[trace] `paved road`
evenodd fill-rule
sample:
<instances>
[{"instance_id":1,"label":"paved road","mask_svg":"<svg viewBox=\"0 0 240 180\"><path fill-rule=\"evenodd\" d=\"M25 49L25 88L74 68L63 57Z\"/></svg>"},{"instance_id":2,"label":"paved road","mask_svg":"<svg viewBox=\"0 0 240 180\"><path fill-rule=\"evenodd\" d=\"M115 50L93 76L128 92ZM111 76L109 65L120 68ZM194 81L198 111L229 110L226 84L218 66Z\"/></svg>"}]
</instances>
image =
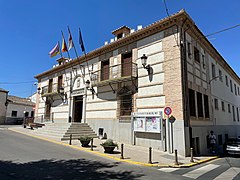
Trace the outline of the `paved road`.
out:
<instances>
[{"instance_id":1,"label":"paved road","mask_svg":"<svg viewBox=\"0 0 240 180\"><path fill-rule=\"evenodd\" d=\"M162 172L165 172L169 174L181 175L183 177L187 177L192 179L207 180L230 180L234 179L239 180L240 178L240 162L238 157L227 157L219 159L218 159L214 161L204 164L196 166L189 168L183 169L163 168L159 168L158 170Z\"/></svg>"},{"instance_id":2,"label":"paved road","mask_svg":"<svg viewBox=\"0 0 240 180\"><path fill-rule=\"evenodd\" d=\"M158 179L190 179L181 175L162 172L155 168L151 168L126 164L107 159L85 152L80 151L67 147L51 143L20 134L10 131L3 127L0 127L0 180L17 179L23 180L34 179L79 179L83 180L88 179L102 179L106 180L119 179L125 179L129 180L134 179L149 179L153 180Z\"/></svg>"}]
</instances>

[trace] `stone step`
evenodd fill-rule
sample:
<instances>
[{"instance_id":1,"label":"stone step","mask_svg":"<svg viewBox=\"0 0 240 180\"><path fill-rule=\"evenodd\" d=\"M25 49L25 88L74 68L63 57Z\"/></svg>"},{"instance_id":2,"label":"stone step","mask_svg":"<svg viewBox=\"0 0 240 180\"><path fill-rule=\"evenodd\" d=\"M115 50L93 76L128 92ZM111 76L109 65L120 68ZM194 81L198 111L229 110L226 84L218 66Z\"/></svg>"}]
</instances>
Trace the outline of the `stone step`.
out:
<instances>
[{"instance_id":1,"label":"stone step","mask_svg":"<svg viewBox=\"0 0 240 180\"><path fill-rule=\"evenodd\" d=\"M70 137L64 137L60 139L62 140L60 141L65 141L70 140ZM78 140L79 137L72 137L72 140ZM89 136L93 138L98 138L98 136Z\"/></svg>"},{"instance_id":2,"label":"stone step","mask_svg":"<svg viewBox=\"0 0 240 180\"><path fill-rule=\"evenodd\" d=\"M76 134L72 134L72 137L76 137L85 136L91 136L89 137L94 136L98 136L94 133L80 133ZM71 134L66 134L62 137L70 137Z\"/></svg>"},{"instance_id":3,"label":"stone step","mask_svg":"<svg viewBox=\"0 0 240 180\"><path fill-rule=\"evenodd\" d=\"M83 128L85 129L82 128L80 129L68 129L67 132L79 132L84 131L82 132L89 131L94 131L90 128Z\"/></svg>"}]
</instances>

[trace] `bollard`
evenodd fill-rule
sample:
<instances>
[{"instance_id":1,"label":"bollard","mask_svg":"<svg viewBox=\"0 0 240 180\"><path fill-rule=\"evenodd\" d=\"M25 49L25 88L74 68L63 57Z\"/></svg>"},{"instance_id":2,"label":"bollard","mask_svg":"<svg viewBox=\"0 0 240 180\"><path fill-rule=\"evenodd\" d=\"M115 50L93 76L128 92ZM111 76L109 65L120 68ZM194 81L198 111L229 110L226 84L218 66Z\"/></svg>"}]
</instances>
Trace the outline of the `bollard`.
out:
<instances>
[{"instance_id":1,"label":"bollard","mask_svg":"<svg viewBox=\"0 0 240 180\"><path fill-rule=\"evenodd\" d=\"M120 159L124 159L123 154L123 146L125 145L121 144L121 154Z\"/></svg>"},{"instance_id":2,"label":"bollard","mask_svg":"<svg viewBox=\"0 0 240 180\"><path fill-rule=\"evenodd\" d=\"M89 150L93 151L93 137L91 140L91 149Z\"/></svg>"},{"instance_id":3,"label":"bollard","mask_svg":"<svg viewBox=\"0 0 240 180\"><path fill-rule=\"evenodd\" d=\"M69 145L72 145L72 134L70 134L70 138Z\"/></svg>"},{"instance_id":4,"label":"bollard","mask_svg":"<svg viewBox=\"0 0 240 180\"><path fill-rule=\"evenodd\" d=\"M193 148L190 148L190 155L191 157L190 162L194 162L193 155Z\"/></svg>"},{"instance_id":5,"label":"bollard","mask_svg":"<svg viewBox=\"0 0 240 180\"><path fill-rule=\"evenodd\" d=\"M148 163L151 164L152 164L152 149L153 148L149 147L149 159Z\"/></svg>"},{"instance_id":6,"label":"bollard","mask_svg":"<svg viewBox=\"0 0 240 180\"><path fill-rule=\"evenodd\" d=\"M179 165L178 161L177 150L176 148L175 150L175 163L173 164L178 165Z\"/></svg>"}]
</instances>

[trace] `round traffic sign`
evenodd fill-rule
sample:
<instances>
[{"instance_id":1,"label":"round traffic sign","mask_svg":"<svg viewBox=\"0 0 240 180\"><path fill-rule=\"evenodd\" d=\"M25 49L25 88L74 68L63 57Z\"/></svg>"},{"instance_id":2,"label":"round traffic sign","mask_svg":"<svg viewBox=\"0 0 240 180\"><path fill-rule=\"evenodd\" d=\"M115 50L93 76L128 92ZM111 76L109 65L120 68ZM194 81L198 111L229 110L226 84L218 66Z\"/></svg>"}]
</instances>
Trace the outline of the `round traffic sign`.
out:
<instances>
[{"instance_id":1,"label":"round traffic sign","mask_svg":"<svg viewBox=\"0 0 240 180\"><path fill-rule=\"evenodd\" d=\"M170 115L172 113L172 109L169 107L165 107L164 112L166 115Z\"/></svg>"}]
</instances>

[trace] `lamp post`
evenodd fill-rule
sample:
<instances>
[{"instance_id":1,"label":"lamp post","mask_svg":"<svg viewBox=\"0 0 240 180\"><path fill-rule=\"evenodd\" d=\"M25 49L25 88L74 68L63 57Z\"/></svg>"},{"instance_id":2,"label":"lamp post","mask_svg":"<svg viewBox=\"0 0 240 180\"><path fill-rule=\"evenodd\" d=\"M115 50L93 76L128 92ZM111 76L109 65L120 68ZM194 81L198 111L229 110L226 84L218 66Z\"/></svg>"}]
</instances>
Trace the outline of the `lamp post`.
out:
<instances>
[{"instance_id":1,"label":"lamp post","mask_svg":"<svg viewBox=\"0 0 240 180\"><path fill-rule=\"evenodd\" d=\"M222 78L222 75L217 76L213 77L210 81L209 79L208 85L209 84L214 80L218 78Z\"/></svg>"},{"instance_id":2,"label":"lamp post","mask_svg":"<svg viewBox=\"0 0 240 180\"><path fill-rule=\"evenodd\" d=\"M150 71L150 67L151 68L149 64L147 66L147 58L148 58L144 53L143 56L141 58L141 62L145 70L146 68L149 74Z\"/></svg>"}]
</instances>

